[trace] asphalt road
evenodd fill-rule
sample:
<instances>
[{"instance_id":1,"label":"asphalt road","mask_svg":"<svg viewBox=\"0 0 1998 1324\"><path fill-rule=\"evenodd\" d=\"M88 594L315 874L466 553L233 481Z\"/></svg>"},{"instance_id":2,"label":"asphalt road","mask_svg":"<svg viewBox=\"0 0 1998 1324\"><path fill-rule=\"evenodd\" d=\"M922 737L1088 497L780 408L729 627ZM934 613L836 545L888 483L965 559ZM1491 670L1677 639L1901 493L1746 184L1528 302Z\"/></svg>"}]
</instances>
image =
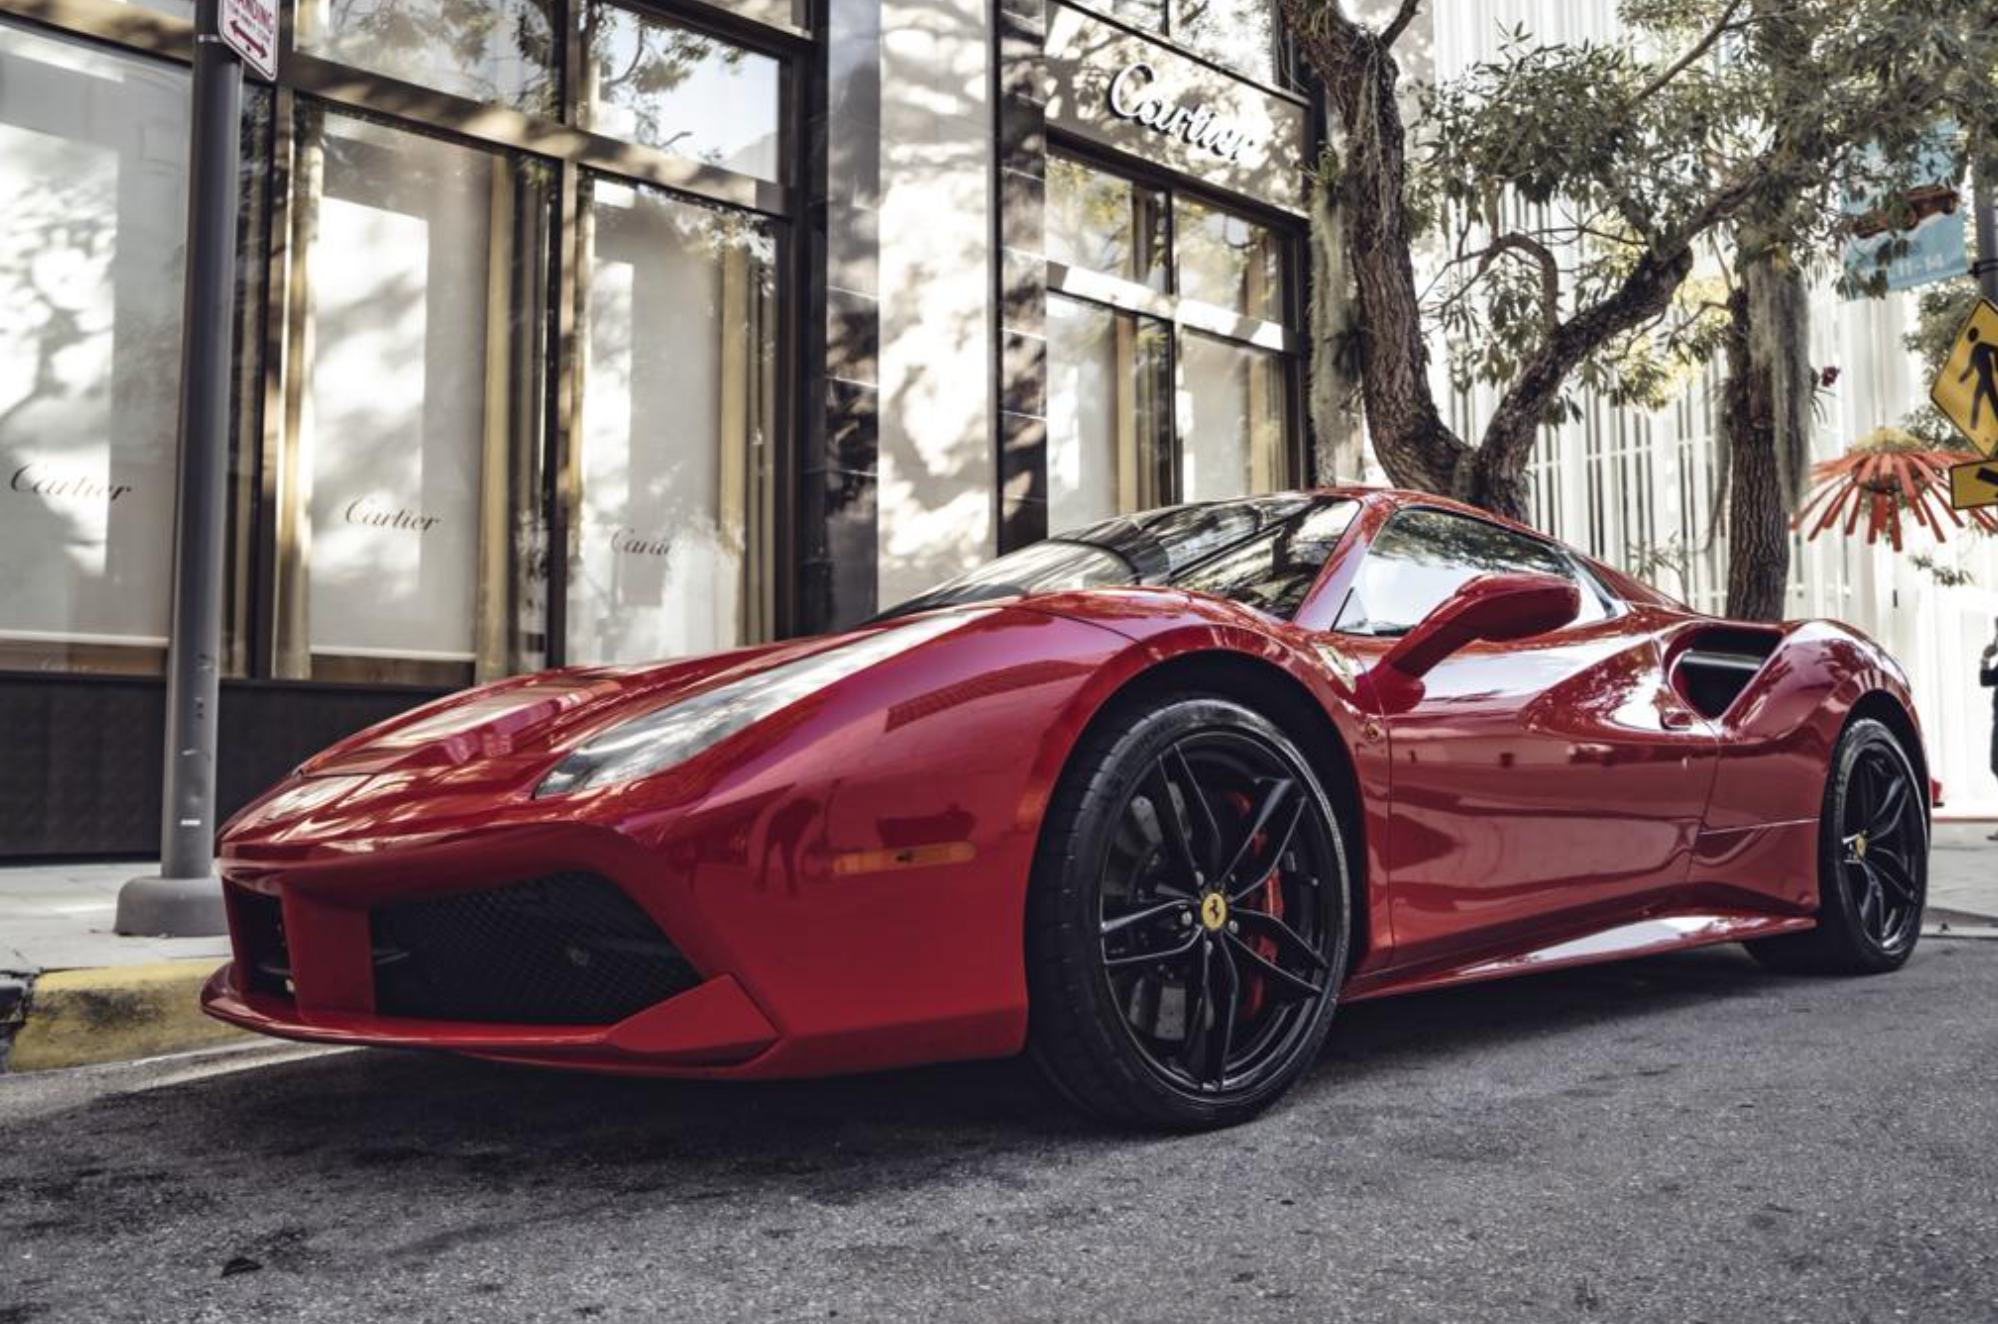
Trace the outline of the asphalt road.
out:
<instances>
[{"instance_id":1,"label":"asphalt road","mask_svg":"<svg viewBox=\"0 0 1998 1324\"><path fill-rule=\"evenodd\" d=\"M943 1322L1259 1320L1982 1321L1998 1320L1998 941L1929 940L1902 974L1854 982L1765 975L1732 947L1346 1009L1318 1072L1260 1123L1216 1137L1160 1139L1106 1133L1067 1119L1003 1065L942 1069L832 1083L728 1088L595 1079L396 1054L280 1052L0 1079L0 1320L916 1319Z\"/></svg>"}]
</instances>

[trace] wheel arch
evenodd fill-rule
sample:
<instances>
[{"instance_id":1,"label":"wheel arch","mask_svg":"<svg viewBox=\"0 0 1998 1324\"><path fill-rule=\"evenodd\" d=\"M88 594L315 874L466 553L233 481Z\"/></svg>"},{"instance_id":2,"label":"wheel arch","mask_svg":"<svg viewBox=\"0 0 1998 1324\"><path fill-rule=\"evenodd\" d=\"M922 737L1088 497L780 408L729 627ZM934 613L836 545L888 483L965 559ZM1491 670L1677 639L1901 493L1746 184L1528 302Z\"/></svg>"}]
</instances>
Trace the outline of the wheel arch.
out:
<instances>
[{"instance_id":1,"label":"wheel arch","mask_svg":"<svg viewBox=\"0 0 1998 1324\"><path fill-rule=\"evenodd\" d=\"M1349 973L1372 948L1364 801L1350 747L1330 714L1302 681L1274 661L1232 649L1211 647L1175 654L1131 675L1102 701L1064 758L1062 770L1095 731L1130 709L1171 696L1210 695L1232 700L1261 714L1280 727L1305 753L1335 810L1345 842L1352 923L1348 938L1347 969Z\"/></svg>"},{"instance_id":2,"label":"wheel arch","mask_svg":"<svg viewBox=\"0 0 1998 1324\"><path fill-rule=\"evenodd\" d=\"M1925 807L1930 806L1932 796L1929 768L1916 720L1901 699L1885 689L1873 689L1864 693L1854 702L1847 715L1845 726L1864 718L1877 719L1894 734L1914 768Z\"/></svg>"}]
</instances>

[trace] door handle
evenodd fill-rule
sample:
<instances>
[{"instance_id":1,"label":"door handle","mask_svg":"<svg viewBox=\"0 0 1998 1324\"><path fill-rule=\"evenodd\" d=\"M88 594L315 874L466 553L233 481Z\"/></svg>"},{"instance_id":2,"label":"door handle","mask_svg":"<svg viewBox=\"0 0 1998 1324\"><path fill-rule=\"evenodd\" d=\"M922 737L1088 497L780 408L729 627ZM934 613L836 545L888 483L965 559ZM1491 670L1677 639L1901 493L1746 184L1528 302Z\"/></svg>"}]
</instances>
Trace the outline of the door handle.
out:
<instances>
[{"instance_id":1,"label":"door handle","mask_svg":"<svg viewBox=\"0 0 1998 1324\"><path fill-rule=\"evenodd\" d=\"M1697 721L1696 715L1688 709L1672 709L1664 712L1661 719L1664 729L1672 731L1682 731L1694 729Z\"/></svg>"}]
</instances>

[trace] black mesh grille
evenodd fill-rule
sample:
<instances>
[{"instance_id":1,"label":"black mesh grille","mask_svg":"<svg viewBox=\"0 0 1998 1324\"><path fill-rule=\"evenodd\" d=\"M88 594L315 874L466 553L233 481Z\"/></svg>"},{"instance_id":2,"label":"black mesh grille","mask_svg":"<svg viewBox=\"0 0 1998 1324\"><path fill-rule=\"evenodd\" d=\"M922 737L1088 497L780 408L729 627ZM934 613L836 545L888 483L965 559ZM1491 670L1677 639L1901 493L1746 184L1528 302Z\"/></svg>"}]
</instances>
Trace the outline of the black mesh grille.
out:
<instances>
[{"instance_id":1,"label":"black mesh grille","mask_svg":"<svg viewBox=\"0 0 1998 1324\"><path fill-rule=\"evenodd\" d=\"M382 1015L482 1022L592 1025L609 1024L699 983L699 975L637 904L605 877L563 872L492 889L381 906L371 911L377 1012Z\"/></svg>"},{"instance_id":2,"label":"black mesh grille","mask_svg":"<svg viewBox=\"0 0 1998 1324\"><path fill-rule=\"evenodd\" d=\"M233 891L233 904L247 992L284 997L291 996L291 964L282 918L281 904L278 897L239 888Z\"/></svg>"}]
</instances>

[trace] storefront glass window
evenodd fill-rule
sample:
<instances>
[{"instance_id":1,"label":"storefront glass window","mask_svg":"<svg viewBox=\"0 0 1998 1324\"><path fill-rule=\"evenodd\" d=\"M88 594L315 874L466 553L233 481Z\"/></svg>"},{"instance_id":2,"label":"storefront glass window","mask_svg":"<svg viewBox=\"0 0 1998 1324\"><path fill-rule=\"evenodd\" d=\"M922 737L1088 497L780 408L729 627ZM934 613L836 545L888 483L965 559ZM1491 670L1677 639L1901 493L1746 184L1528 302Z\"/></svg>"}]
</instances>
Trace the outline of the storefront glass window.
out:
<instances>
[{"instance_id":1,"label":"storefront glass window","mask_svg":"<svg viewBox=\"0 0 1998 1324\"><path fill-rule=\"evenodd\" d=\"M294 44L307 53L452 94L536 114L553 115L559 107L552 0L318 0L301 0L295 12Z\"/></svg>"},{"instance_id":2,"label":"storefront glass window","mask_svg":"<svg viewBox=\"0 0 1998 1324\"><path fill-rule=\"evenodd\" d=\"M1052 296L1048 308L1049 373L1047 458L1050 528L1057 531L1097 522L1125 511L1161 504L1160 467L1166 462L1171 442L1171 368L1167 333L1160 323L1078 300Z\"/></svg>"},{"instance_id":3,"label":"storefront glass window","mask_svg":"<svg viewBox=\"0 0 1998 1324\"><path fill-rule=\"evenodd\" d=\"M188 125L188 80L181 70L0 26L0 242L0 595L0 666L157 672L163 665L170 597Z\"/></svg>"},{"instance_id":4,"label":"storefront glass window","mask_svg":"<svg viewBox=\"0 0 1998 1324\"><path fill-rule=\"evenodd\" d=\"M1183 297L1217 305L1246 316L1267 320L1282 320L1283 265L1281 244L1272 230L1218 207L1184 197L1175 199L1175 245L1179 293Z\"/></svg>"},{"instance_id":5,"label":"storefront glass window","mask_svg":"<svg viewBox=\"0 0 1998 1324\"><path fill-rule=\"evenodd\" d=\"M570 530L567 657L573 662L626 662L708 652L768 636L772 521L769 454L775 406L775 240L769 224L646 188L586 180L587 245L581 419L571 476L576 507Z\"/></svg>"},{"instance_id":6,"label":"storefront glass window","mask_svg":"<svg viewBox=\"0 0 1998 1324\"><path fill-rule=\"evenodd\" d=\"M304 263L290 327L295 375L279 532L279 673L334 679L459 682L535 660L517 624L535 592L531 470L540 418L537 278L548 207L542 171L509 158L308 106L300 115L300 186L294 201L295 238Z\"/></svg>"},{"instance_id":7,"label":"storefront glass window","mask_svg":"<svg viewBox=\"0 0 1998 1324\"><path fill-rule=\"evenodd\" d=\"M1177 41L1227 67L1257 79L1272 81L1275 73L1275 18L1272 0L1172 0L1171 34Z\"/></svg>"},{"instance_id":8,"label":"storefront glass window","mask_svg":"<svg viewBox=\"0 0 1998 1324\"><path fill-rule=\"evenodd\" d=\"M1282 361L1277 355L1196 332L1181 335L1182 417L1180 495L1185 500L1214 499L1276 490L1285 481L1286 404L1282 375Z\"/></svg>"},{"instance_id":9,"label":"storefront glass window","mask_svg":"<svg viewBox=\"0 0 1998 1324\"><path fill-rule=\"evenodd\" d=\"M586 38L588 84L584 100L591 130L761 179L778 180L781 168L780 143L781 67L779 61L647 14L608 5L593 5L588 12Z\"/></svg>"},{"instance_id":10,"label":"storefront glass window","mask_svg":"<svg viewBox=\"0 0 1998 1324\"><path fill-rule=\"evenodd\" d=\"M1065 157L1049 157L1047 168L1046 243L1051 260L1163 290L1165 283L1165 207L1162 193Z\"/></svg>"},{"instance_id":11,"label":"storefront glass window","mask_svg":"<svg viewBox=\"0 0 1998 1324\"><path fill-rule=\"evenodd\" d=\"M1281 230L1196 197L1129 179L1078 159L1051 155L1047 180L1047 248L1052 267L1048 319L1048 437L1046 453L1050 529L1176 501L1224 498L1279 489L1291 480L1291 394L1297 367L1295 354L1263 347L1294 343L1286 255L1290 241Z\"/></svg>"}]
</instances>

